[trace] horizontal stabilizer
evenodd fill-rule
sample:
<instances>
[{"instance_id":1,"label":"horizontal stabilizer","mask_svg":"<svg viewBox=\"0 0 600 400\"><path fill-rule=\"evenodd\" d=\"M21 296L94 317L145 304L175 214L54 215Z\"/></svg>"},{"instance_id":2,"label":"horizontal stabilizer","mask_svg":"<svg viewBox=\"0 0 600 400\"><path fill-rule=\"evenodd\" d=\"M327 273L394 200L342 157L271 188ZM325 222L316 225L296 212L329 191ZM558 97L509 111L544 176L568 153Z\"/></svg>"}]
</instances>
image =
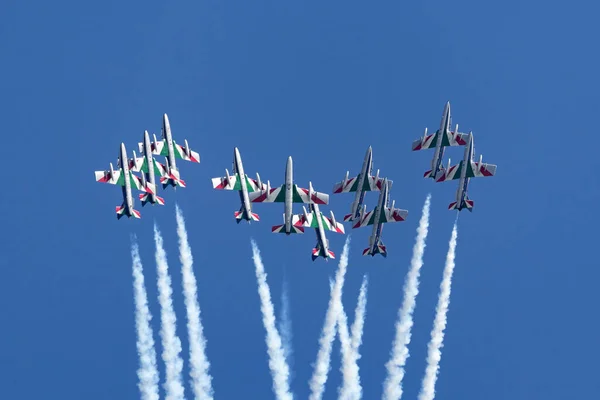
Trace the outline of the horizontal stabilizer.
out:
<instances>
[{"instance_id":1,"label":"horizontal stabilizer","mask_svg":"<svg viewBox=\"0 0 600 400\"><path fill-rule=\"evenodd\" d=\"M291 228L290 232L286 232L285 228L285 224L281 225L278 225L272 226L272 233L276 233L295 234L303 234L304 232L304 228L300 226L296 226L292 225Z\"/></svg>"},{"instance_id":2,"label":"horizontal stabilizer","mask_svg":"<svg viewBox=\"0 0 600 400\"><path fill-rule=\"evenodd\" d=\"M379 244L372 249L370 247L363 250L363 254L364 256L369 255L373 256L377 254L381 254L385 259L387 256L387 251L385 245L383 245L380 240Z\"/></svg>"},{"instance_id":3,"label":"horizontal stabilizer","mask_svg":"<svg viewBox=\"0 0 600 400\"><path fill-rule=\"evenodd\" d=\"M161 205L165 205L165 202L163 198L159 196L155 195L156 201L157 202L154 202L151 194L149 193L141 193L140 195L139 193L139 198L142 203L142 206L145 206L146 203L156 204Z\"/></svg>"},{"instance_id":4,"label":"horizontal stabilizer","mask_svg":"<svg viewBox=\"0 0 600 400\"><path fill-rule=\"evenodd\" d=\"M348 222L353 220L353 214L349 214L345 215L343 219L345 221L343 222Z\"/></svg>"},{"instance_id":5,"label":"horizontal stabilizer","mask_svg":"<svg viewBox=\"0 0 600 400\"><path fill-rule=\"evenodd\" d=\"M449 204L448 209L451 210L457 210L459 211L465 208L469 210L471 213L474 206L474 201L472 200L467 199L463 201L461 205L458 205L458 202L453 202Z\"/></svg>"}]
</instances>

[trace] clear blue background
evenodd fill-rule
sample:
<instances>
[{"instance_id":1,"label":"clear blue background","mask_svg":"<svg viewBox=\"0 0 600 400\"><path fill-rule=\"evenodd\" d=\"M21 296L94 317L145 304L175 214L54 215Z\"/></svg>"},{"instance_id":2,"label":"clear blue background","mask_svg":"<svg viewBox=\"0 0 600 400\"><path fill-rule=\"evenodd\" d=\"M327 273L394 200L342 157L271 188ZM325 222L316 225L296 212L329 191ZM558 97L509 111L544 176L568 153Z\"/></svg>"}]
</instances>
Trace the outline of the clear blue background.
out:
<instances>
[{"instance_id":1,"label":"clear blue background","mask_svg":"<svg viewBox=\"0 0 600 400\"><path fill-rule=\"evenodd\" d=\"M326 192L349 171L357 175L367 146L372 144L375 167L394 181L391 197L410 212L408 222L386 226L383 235L390 257L361 257L371 229L352 230L351 258L342 300L351 320L362 276L369 273L369 297L360 371L366 399L379 399L420 212L427 193L432 192L432 214L405 383L405 399L415 398L420 387L445 255L455 213L446 210L456 191L455 183L436 184L422 178L433 152L410 152L410 144L427 128L437 129L444 102L451 100L454 123L476 135L476 152L499 166L496 177L471 182L470 193L476 204L473 214L462 212L449 320L437 389L439 398L484 399L590 399L600 391L597 296L600 276L596 255L599 191L597 151L598 73L596 16L600 10L594 2L396 2L249 2L187 1L174 3L105 1L93 5L75 1L29 3L7 0L0 11L0 111L3 138L2 253L0 260L0 397L7 399L138 399L129 233L139 236L157 346L161 351L152 225L156 220L164 235L170 263L187 382L187 341L173 208L177 201L184 211L192 247L215 395L217 399L273 398L250 243L253 236L261 248L277 313L284 276L289 280L294 334L293 392L305 399L329 296L329 281L338 262L309 261L315 234L291 237L270 234L270 226L282 222L283 205L256 205L261 223L236 225L232 213L239 208L237 194L213 191L209 180L230 168L234 145L240 147L247 172L281 185L287 156L293 155L296 183ZM179 163L187 188L163 193L168 205L141 208L142 220L116 220L113 208L122 202L119 188L93 182L93 172L115 162L121 140L132 150L146 129L159 134L162 113L169 113L175 139L187 139L200 154L202 164ZM339 346L336 341L325 399L334 399L339 381ZM353 195L332 195L330 205L340 219L348 210ZM345 236L330 234L333 249L339 257ZM451 149L447 155L458 161L463 149ZM366 196L371 209L378 195ZM162 384L165 365L159 361Z\"/></svg>"}]
</instances>

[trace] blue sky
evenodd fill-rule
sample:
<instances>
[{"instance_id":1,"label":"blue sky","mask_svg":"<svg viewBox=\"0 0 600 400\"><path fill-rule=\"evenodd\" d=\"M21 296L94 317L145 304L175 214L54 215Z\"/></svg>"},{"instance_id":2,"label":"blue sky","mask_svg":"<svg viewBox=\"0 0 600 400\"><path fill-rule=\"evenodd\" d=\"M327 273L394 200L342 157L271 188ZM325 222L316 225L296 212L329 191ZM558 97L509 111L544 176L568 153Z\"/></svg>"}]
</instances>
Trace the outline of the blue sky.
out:
<instances>
[{"instance_id":1,"label":"blue sky","mask_svg":"<svg viewBox=\"0 0 600 400\"><path fill-rule=\"evenodd\" d=\"M476 204L473 214L461 213L454 282L437 390L440 398L482 399L589 398L599 391L596 294L600 273L594 260L599 196L596 125L598 76L594 17L600 9L591 2L411 2L252 2L185 1L170 5L155 1L126 3L109 0L93 6L74 1L29 3L10 1L2 6L0 102L5 153L0 301L2 398L138 399L129 235L138 234L157 343L159 322L152 227L155 220L163 233L170 264L187 381L187 340L174 216L176 201L187 219L216 399L273 398L250 243L252 236L261 249L277 314L284 275L289 283L295 354L293 390L297 398L305 398L329 296L329 282L338 262L309 261L315 234L292 237L270 234L270 226L281 223L283 205L256 205L261 223L236 225L232 214L239 206L237 194L212 191L209 180L230 168L234 145L240 147L246 171L281 185L287 156L293 156L296 183L328 192L347 172L358 174L366 148L372 144L375 167L395 182L390 197L410 212L408 222L384 227L383 239L389 250L388 259L361 257L371 229L351 230L352 240L343 301L351 319L363 274L369 273L369 295L360 369L365 398L379 398L421 209L427 193L432 193L432 213L405 381L405 398L415 398L419 391L441 275L455 213L446 210L456 191L455 183L436 184L422 178L432 153L410 151L410 144L427 128L437 128L444 102L451 100L454 123L474 132L476 152L499 167L496 177L471 182L470 195ZM166 207L141 208L142 220L115 220L114 207L121 203L120 189L93 182L93 171L115 163L120 141L131 151L146 129L159 134L162 114L168 113L176 140L186 139L201 156L202 164L179 163L187 188L165 193ZM325 399L334 399L339 381L339 345L336 341ZM331 195L330 209L340 218L349 211L352 195ZM340 255L344 236L329 234L333 250ZM451 149L447 155L458 161L463 149ZM366 203L373 208L377 195L369 194Z\"/></svg>"}]
</instances>

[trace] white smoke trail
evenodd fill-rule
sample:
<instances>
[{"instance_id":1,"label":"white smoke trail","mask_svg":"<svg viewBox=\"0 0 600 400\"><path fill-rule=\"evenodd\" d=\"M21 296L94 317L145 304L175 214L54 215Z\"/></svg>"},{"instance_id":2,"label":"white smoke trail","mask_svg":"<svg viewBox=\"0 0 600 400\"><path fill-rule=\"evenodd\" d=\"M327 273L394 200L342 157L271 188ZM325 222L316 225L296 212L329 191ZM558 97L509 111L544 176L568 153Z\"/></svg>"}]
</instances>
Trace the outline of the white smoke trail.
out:
<instances>
[{"instance_id":1,"label":"white smoke trail","mask_svg":"<svg viewBox=\"0 0 600 400\"><path fill-rule=\"evenodd\" d=\"M431 339L428 345L427 365L425 375L423 379L421 391L418 397L419 400L433 400L435 396L435 386L441 358L441 347L443 347L444 331L447 324L447 314L449 306L453 271L455 266L455 252L457 241L457 222L455 222L451 236L445 266L443 273L443 279L440 285L440 291L433 328L431 334Z\"/></svg>"},{"instance_id":2,"label":"white smoke trail","mask_svg":"<svg viewBox=\"0 0 600 400\"><path fill-rule=\"evenodd\" d=\"M165 363L166 371L166 380L164 386L166 393L166 400L180 400L184 399L184 388L182 384L182 375L183 362L180 355L182 349L181 342L176 333L176 316L173 308L172 297L171 279L168 270L168 265L165 251L163 247L163 240L156 224L154 226L154 236L156 248L157 277L159 296L159 301L161 308L161 329L160 333L162 341L163 350L162 357Z\"/></svg>"},{"instance_id":3,"label":"white smoke trail","mask_svg":"<svg viewBox=\"0 0 600 400\"><path fill-rule=\"evenodd\" d=\"M138 353L140 366L137 372L139 381L138 385L141 395L142 400L159 400L159 376L157 368L157 360L152 330L150 323L152 317L148 305L147 295L144 280L143 269L136 237L132 234L131 241L131 252L133 268L135 315L136 322L137 340L136 344Z\"/></svg>"},{"instance_id":4,"label":"white smoke trail","mask_svg":"<svg viewBox=\"0 0 600 400\"><path fill-rule=\"evenodd\" d=\"M411 329L413 325L413 315L416 304L416 298L418 291L420 270L423 264L423 256L426 245L425 241L428 233L429 219L429 213L431 196L429 193L422 210L422 214L417 231L417 236L415 244L413 248L413 254L410 267L405 279L403 303L399 311L398 320L396 324L396 333L392 348L391 356L386 365L388 375L384 383L384 400L399 400L403 393L402 382L405 372L404 367L409 354L408 348L411 338Z\"/></svg>"},{"instance_id":5,"label":"white smoke trail","mask_svg":"<svg viewBox=\"0 0 600 400\"><path fill-rule=\"evenodd\" d=\"M187 322L190 350L190 368L191 386L197 400L213 400L213 391L211 382L212 378L209 372L210 365L206 356L206 340L203 333L203 328L200 316L200 309L197 297L197 285L195 276L193 270L193 258L187 235L184 218L178 205L176 203L176 212L177 230L179 242L180 260L182 264L182 279L184 298L187 316Z\"/></svg>"},{"instance_id":6,"label":"white smoke trail","mask_svg":"<svg viewBox=\"0 0 600 400\"><path fill-rule=\"evenodd\" d=\"M332 345L335 335L335 330L338 317L338 313L340 308L342 291L348 262L348 256L350 237L348 236L344 245L330 299L321 336L319 340L320 346L314 368L315 368L310 383L311 393L308 400L321 400L330 367L330 362Z\"/></svg>"},{"instance_id":7,"label":"white smoke trail","mask_svg":"<svg viewBox=\"0 0 600 400\"><path fill-rule=\"evenodd\" d=\"M282 287L281 301L282 307L280 317L280 321L278 329L281 334L284 356L290 369L293 370L293 351L292 338L293 334L292 329L292 323L290 314L289 293L288 284L284 277L284 281ZM289 385L291 382L292 374L291 371L288 380Z\"/></svg>"},{"instance_id":8,"label":"white smoke trail","mask_svg":"<svg viewBox=\"0 0 600 400\"><path fill-rule=\"evenodd\" d=\"M269 365L273 379L273 390L278 400L292 400L293 396L290 392L288 383L289 377L289 368L285 359L281 338L276 328L275 321L274 308L271 299L270 290L266 280L266 275L258 247L254 240L251 240L253 255L253 260L255 265L259 296L261 301L261 309L263 316L263 322L267 334L266 339L267 348L269 356Z\"/></svg>"},{"instance_id":9,"label":"white smoke trail","mask_svg":"<svg viewBox=\"0 0 600 400\"><path fill-rule=\"evenodd\" d=\"M360 383L359 368L357 362L360 357L359 348L362 342L362 337L364 324L366 304L366 287L368 280L365 274L361 287L353 324L351 330L352 333L350 337L347 325L347 317L342 305L340 303L340 310L337 325L341 344L340 348L342 359L340 370L342 373L342 385L339 389L339 399L344 400L359 400L362 396L362 388Z\"/></svg>"},{"instance_id":10,"label":"white smoke trail","mask_svg":"<svg viewBox=\"0 0 600 400\"><path fill-rule=\"evenodd\" d=\"M342 360L340 366L340 371L342 374L342 385L338 390L340 400L354 399L353 395L355 389L354 385L358 376L357 371L352 364L352 352L350 336L348 326L347 316L343 308L341 297L338 305L337 326L340 342L340 352Z\"/></svg>"}]
</instances>

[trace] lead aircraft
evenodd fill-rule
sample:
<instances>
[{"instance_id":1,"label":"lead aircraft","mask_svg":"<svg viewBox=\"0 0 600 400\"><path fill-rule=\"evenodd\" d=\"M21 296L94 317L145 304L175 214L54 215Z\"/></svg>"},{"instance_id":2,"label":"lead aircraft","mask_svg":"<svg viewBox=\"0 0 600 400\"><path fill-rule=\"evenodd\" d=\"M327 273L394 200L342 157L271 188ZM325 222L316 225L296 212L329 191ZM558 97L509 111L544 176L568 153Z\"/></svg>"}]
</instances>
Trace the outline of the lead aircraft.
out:
<instances>
[{"instance_id":1,"label":"lead aircraft","mask_svg":"<svg viewBox=\"0 0 600 400\"><path fill-rule=\"evenodd\" d=\"M383 257L387 257L387 251L386 247L381 240L381 234L384 223L398 222L405 221L409 211L401 209L394 208L395 202L394 200L389 208L389 191L390 187L389 182L386 177L379 197L378 204L375 209L367 213L365 205L360 214L361 216L360 220L354 224L353 229L369 225L373 225L372 233L369 239L369 247L363 250L363 255L369 255L373 256L380 253Z\"/></svg>"},{"instance_id":2,"label":"lead aircraft","mask_svg":"<svg viewBox=\"0 0 600 400\"><path fill-rule=\"evenodd\" d=\"M468 143L465 149L464 158L460 163L454 166L450 166L450 158L448 161L448 167L443 176L439 177L438 182L460 179L459 184L456 194L456 198L454 202L450 203L448 209L451 210L455 209L459 211L466 207L471 213L475 202L469 199L467 190L470 179L471 178L495 176L497 165L483 163L481 154L478 162L473 162L474 150L474 140L472 132L468 134Z\"/></svg>"},{"instance_id":3,"label":"lead aircraft","mask_svg":"<svg viewBox=\"0 0 600 400\"><path fill-rule=\"evenodd\" d=\"M364 159L361 171L356 177L349 178L349 172L348 170L345 177L342 181L335 184L333 190L333 194L340 193L355 192L355 198L351 206L351 213L344 216L343 221L353 221L358 218L364 201L365 193L368 191L377 191L381 190L384 179L379 177L379 169L374 177L371 175L373 166L372 153L372 147L369 146Z\"/></svg>"},{"instance_id":4,"label":"lead aircraft","mask_svg":"<svg viewBox=\"0 0 600 400\"><path fill-rule=\"evenodd\" d=\"M303 206L304 213L295 217L295 226L314 228L316 233L317 241L316 247L312 249L312 261L319 257L323 257L326 261L330 258L335 260L335 253L329 249L329 241L326 237L325 230L333 231L339 233L344 234L345 232L344 226L340 223L336 221L333 211L330 211L331 218L325 216L319 209L319 204L309 204L310 212L307 212L306 208Z\"/></svg>"},{"instance_id":5,"label":"lead aircraft","mask_svg":"<svg viewBox=\"0 0 600 400\"><path fill-rule=\"evenodd\" d=\"M435 149L433 158L431 162L431 169L424 173L424 177L434 178L437 181L444 173L442 164L445 147L452 146L465 146L468 134L458 133L458 123L454 131L450 130L451 121L450 102L448 101L445 105L442 116L440 127L434 134L428 135L426 127L423 137L414 141L412 145L412 150L415 151L434 148Z\"/></svg>"},{"instance_id":6,"label":"lead aircraft","mask_svg":"<svg viewBox=\"0 0 600 400\"><path fill-rule=\"evenodd\" d=\"M293 166L292 157L290 156L287 161L285 175L285 184L276 188L270 188L270 182L267 180L267 188L260 192L251 193L249 196L251 202L284 202L284 224L273 226L272 233L284 233L287 235L294 233L304 233L304 227L296 225L299 217L293 215L292 210L293 203L319 204L328 204L329 200L329 195L324 193L314 191L311 183L309 181L309 189L299 188L293 181Z\"/></svg>"},{"instance_id":7,"label":"lead aircraft","mask_svg":"<svg viewBox=\"0 0 600 400\"><path fill-rule=\"evenodd\" d=\"M160 177L160 182L165 189L168 186L178 187L186 187L185 181L180 178L180 174L176 165L176 159L182 159L188 161L199 163L200 158L198 153L190 149L187 140L184 140L185 146L178 145L172 138L171 129L167 114L163 114L162 136L163 140L157 141L154 134L154 142L150 143L153 155L161 155L166 157L166 173ZM138 144L140 152L143 152L143 143Z\"/></svg>"},{"instance_id":8,"label":"lead aircraft","mask_svg":"<svg viewBox=\"0 0 600 400\"><path fill-rule=\"evenodd\" d=\"M142 183L142 180L131 172L129 168L130 161L128 159L126 152L125 145L121 142L119 162L120 168L115 171L111 162L109 171L95 171L95 177L98 182L113 184L121 186L124 200L122 205L116 207L117 219L119 219L124 215L130 217L141 218L140 212L134 209L131 190L132 184L136 189L152 194L156 193L156 186L149 182Z\"/></svg>"},{"instance_id":9,"label":"lead aircraft","mask_svg":"<svg viewBox=\"0 0 600 400\"><path fill-rule=\"evenodd\" d=\"M239 192L241 204L241 207L239 211L234 212L234 216L238 225L241 220L252 221L259 221L260 219L258 214L252 212L251 203L249 199L249 193L254 193L266 190L267 185L263 184L258 173L256 175L257 179L255 180L249 177L245 174L239 150L236 146L234 149L233 168L233 175L231 176L226 168L226 177L220 177L212 178L212 184L214 189L223 190L234 190Z\"/></svg>"}]
</instances>

